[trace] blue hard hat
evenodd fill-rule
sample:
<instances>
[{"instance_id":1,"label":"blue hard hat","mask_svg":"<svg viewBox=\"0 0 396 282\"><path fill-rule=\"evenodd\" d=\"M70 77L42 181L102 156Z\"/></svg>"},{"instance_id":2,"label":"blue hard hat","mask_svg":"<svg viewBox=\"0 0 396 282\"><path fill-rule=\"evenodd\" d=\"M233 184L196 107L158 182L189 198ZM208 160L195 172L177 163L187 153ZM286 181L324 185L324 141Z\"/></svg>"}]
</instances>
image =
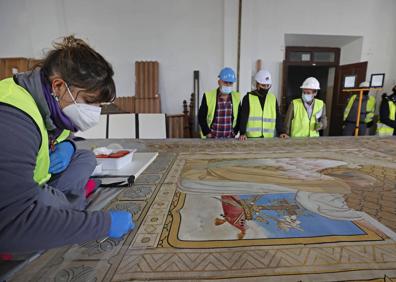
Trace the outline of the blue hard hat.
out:
<instances>
[{"instance_id":1,"label":"blue hard hat","mask_svg":"<svg viewBox=\"0 0 396 282\"><path fill-rule=\"evenodd\" d=\"M236 82L236 77L235 72L231 69L233 68L225 67L220 71L219 76L218 76L220 80L227 82L231 82L232 83Z\"/></svg>"}]
</instances>

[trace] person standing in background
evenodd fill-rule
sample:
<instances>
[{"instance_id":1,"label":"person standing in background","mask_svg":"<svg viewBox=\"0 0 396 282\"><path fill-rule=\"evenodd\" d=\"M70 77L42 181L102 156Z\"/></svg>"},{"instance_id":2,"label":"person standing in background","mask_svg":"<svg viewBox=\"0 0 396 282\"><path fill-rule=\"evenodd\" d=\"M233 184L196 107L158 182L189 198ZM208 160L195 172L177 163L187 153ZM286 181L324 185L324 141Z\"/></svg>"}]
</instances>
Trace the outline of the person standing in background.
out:
<instances>
[{"instance_id":1,"label":"person standing in background","mask_svg":"<svg viewBox=\"0 0 396 282\"><path fill-rule=\"evenodd\" d=\"M218 78L218 88L208 92L204 92L198 114L198 119L201 130L201 136L203 139L208 138L235 138L239 130L240 93L233 90L233 86L236 81L236 76L234 71L230 67L225 67L220 72Z\"/></svg>"}]
</instances>

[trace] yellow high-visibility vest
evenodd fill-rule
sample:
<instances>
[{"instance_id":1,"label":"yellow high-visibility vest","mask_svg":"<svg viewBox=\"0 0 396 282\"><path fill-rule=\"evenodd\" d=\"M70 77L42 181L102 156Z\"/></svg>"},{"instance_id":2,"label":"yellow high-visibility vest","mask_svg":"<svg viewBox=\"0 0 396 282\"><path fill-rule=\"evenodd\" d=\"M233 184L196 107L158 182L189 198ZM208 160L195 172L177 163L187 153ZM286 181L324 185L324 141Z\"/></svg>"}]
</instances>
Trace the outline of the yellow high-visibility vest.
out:
<instances>
[{"instance_id":1,"label":"yellow high-visibility vest","mask_svg":"<svg viewBox=\"0 0 396 282\"><path fill-rule=\"evenodd\" d=\"M14 82L13 78L8 78L0 81L0 102L14 107L22 111L30 117L36 124L40 132L41 138L41 144L36 159L35 170L34 168L33 178L36 183L41 186L49 180L51 176L49 172L50 159L49 158L49 142L48 133L44 121L36 104L33 98L25 89ZM65 129L55 141L60 142L66 139L71 132Z\"/></svg>"},{"instance_id":2,"label":"yellow high-visibility vest","mask_svg":"<svg viewBox=\"0 0 396 282\"><path fill-rule=\"evenodd\" d=\"M209 127L210 127L213 121L215 115L215 111L217 102L217 89L214 89L214 90L207 92L204 93L205 96L208 109L207 118L207 123ZM240 103L240 93L235 91L232 91L230 95L231 95L232 100L233 120L233 125L232 123L233 128L236 126L238 114L238 111ZM206 138L201 131L201 138L204 139Z\"/></svg>"},{"instance_id":3,"label":"yellow high-visibility vest","mask_svg":"<svg viewBox=\"0 0 396 282\"><path fill-rule=\"evenodd\" d=\"M388 126L380 122L380 119L379 122L377 124L377 135L380 136L393 136L394 130L394 128ZM388 101L389 109L389 119L393 121L395 120L396 106L394 102L390 101Z\"/></svg>"},{"instance_id":4,"label":"yellow high-visibility vest","mask_svg":"<svg viewBox=\"0 0 396 282\"><path fill-rule=\"evenodd\" d=\"M375 97L373 96L369 96L366 105L366 116L364 122L367 123L371 122L373 120L375 111L375 102L376 104ZM344 122L347 118L349 114L354 102L357 97L357 95L352 95L354 96L351 96L345 109L343 118Z\"/></svg>"},{"instance_id":5,"label":"yellow high-visibility vest","mask_svg":"<svg viewBox=\"0 0 396 282\"><path fill-rule=\"evenodd\" d=\"M323 101L318 99L314 99L313 104L314 102L311 118L308 117L308 114L303 102L300 98L292 100L293 106L294 114L291 125L291 137L320 137L319 132L315 130L316 124L316 115L321 111L323 111L324 103Z\"/></svg>"},{"instance_id":6,"label":"yellow high-visibility vest","mask_svg":"<svg viewBox=\"0 0 396 282\"><path fill-rule=\"evenodd\" d=\"M254 94L248 93L249 103L249 115L248 122L246 128L246 136L250 138L257 138L261 137L268 138L272 138L275 136L276 118L276 97L271 93L267 93L263 109L261 106L260 101L258 97Z\"/></svg>"}]
</instances>

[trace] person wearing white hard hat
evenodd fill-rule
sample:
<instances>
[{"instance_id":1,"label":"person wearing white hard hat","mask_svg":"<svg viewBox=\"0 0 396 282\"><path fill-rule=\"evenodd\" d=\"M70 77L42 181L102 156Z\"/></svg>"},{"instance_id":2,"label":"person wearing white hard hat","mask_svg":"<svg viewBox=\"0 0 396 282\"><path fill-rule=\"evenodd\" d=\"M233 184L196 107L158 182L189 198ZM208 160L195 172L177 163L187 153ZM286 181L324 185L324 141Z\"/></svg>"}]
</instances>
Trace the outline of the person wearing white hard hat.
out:
<instances>
[{"instance_id":1,"label":"person wearing white hard hat","mask_svg":"<svg viewBox=\"0 0 396 282\"><path fill-rule=\"evenodd\" d=\"M208 138L234 138L239 130L240 93L233 90L233 86L237 79L234 71L230 67L225 67L220 72L218 76L218 88L204 93L198 113L198 119L201 130L201 136L203 139Z\"/></svg>"},{"instance_id":2,"label":"person wearing white hard hat","mask_svg":"<svg viewBox=\"0 0 396 282\"><path fill-rule=\"evenodd\" d=\"M243 99L240 117L240 140L245 140L248 138L272 138L279 134L282 129L280 113L276 97L273 93L269 92L272 85L271 75L269 71L262 69L255 76L256 86L255 90L247 93Z\"/></svg>"},{"instance_id":3,"label":"person wearing white hard hat","mask_svg":"<svg viewBox=\"0 0 396 282\"><path fill-rule=\"evenodd\" d=\"M373 125L373 121L376 101L374 96L369 96L369 90L363 92L360 116L359 132L359 136L367 135L367 128L369 128ZM359 96L355 94L350 97L347 103L346 107L344 111L343 122L343 136L353 136L355 131L359 100ZM365 82L360 83L359 88L370 88L370 83L365 81Z\"/></svg>"},{"instance_id":4,"label":"person wearing white hard hat","mask_svg":"<svg viewBox=\"0 0 396 282\"><path fill-rule=\"evenodd\" d=\"M284 126L285 124L284 130L280 137L282 138L295 137L320 137L319 131L325 129L327 126L327 120L325 107L325 103L322 100L314 98L320 89L319 81L313 77L308 77L303 83L300 88L302 89L302 98L294 99L289 106L286 116Z\"/></svg>"}]
</instances>

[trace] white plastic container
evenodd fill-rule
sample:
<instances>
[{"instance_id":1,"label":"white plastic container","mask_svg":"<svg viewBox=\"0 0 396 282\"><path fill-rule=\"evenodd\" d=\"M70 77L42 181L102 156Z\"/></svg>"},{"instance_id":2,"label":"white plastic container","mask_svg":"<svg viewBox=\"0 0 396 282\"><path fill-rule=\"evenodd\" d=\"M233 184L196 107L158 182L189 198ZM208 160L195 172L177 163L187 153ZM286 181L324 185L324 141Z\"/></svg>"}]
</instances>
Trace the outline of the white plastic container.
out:
<instances>
[{"instance_id":1,"label":"white plastic container","mask_svg":"<svg viewBox=\"0 0 396 282\"><path fill-rule=\"evenodd\" d=\"M119 158L96 158L97 162L97 163L102 165L102 170L117 170L122 168L126 166L132 162L133 156L136 150L137 149L132 149L134 150L127 150L131 152ZM120 151L119 149L115 152ZM122 149L125 150L127 149Z\"/></svg>"},{"instance_id":2,"label":"white plastic container","mask_svg":"<svg viewBox=\"0 0 396 282\"><path fill-rule=\"evenodd\" d=\"M97 163L97 164L92 174L93 176L102 174L103 166L101 163Z\"/></svg>"}]
</instances>

